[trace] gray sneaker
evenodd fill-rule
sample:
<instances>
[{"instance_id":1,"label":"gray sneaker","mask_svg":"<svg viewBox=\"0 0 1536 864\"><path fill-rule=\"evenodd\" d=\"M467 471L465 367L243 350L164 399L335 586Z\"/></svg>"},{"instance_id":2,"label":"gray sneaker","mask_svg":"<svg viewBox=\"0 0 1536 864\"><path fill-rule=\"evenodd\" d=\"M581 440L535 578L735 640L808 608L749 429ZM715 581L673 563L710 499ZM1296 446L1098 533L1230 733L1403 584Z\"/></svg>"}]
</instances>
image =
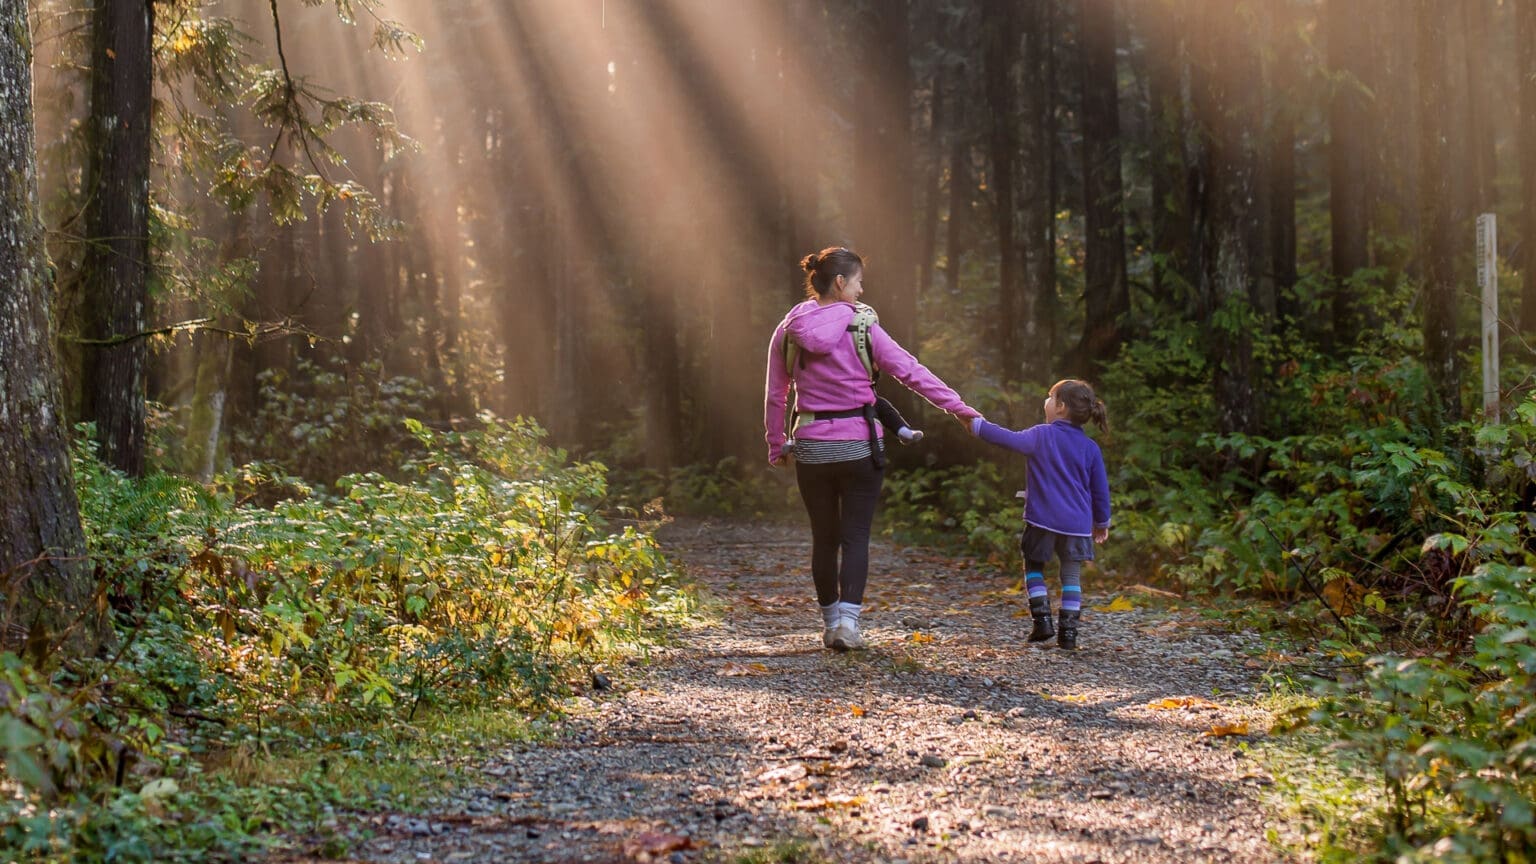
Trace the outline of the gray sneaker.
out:
<instances>
[{"instance_id":1,"label":"gray sneaker","mask_svg":"<svg viewBox=\"0 0 1536 864\"><path fill-rule=\"evenodd\" d=\"M835 650L862 650L866 647L865 642L859 632L857 624L844 620L834 630L829 647Z\"/></svg>"},{"instance_id":2,"label":"gray sneaker","mask_svg":"<svg viewBox=\"0 0 1536 864\"><path fill-rule=\"evenodd\" d=\"M823 643L825 648L832 649L835 647L836 635L839 629L838 627L826 627L823 632Z\"/></svg>"}]
</instances>

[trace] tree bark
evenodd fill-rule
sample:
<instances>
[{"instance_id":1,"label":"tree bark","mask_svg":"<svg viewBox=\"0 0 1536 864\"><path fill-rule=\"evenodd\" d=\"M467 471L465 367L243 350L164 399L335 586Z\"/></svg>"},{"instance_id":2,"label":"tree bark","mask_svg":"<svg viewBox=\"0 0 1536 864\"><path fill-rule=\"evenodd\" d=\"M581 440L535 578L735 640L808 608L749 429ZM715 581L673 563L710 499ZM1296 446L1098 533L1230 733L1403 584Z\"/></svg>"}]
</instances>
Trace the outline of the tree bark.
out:
<instances>
[{"instance_id":1,"label":"tree bark","mask_svg":"<svg viewBox=\"0 0 1536 864\"><path fill-rule=\"evenodd\" d=\"M1084 329L1078 351L1083 368L1092 373L1115 356L1123 336L1124 319L1129 310L1116 62L1116 17L1114 0L1079 0L1082 104L1085 239Z\"/></svg>"},{"instance_id":2,"label":"tree bark","mask_svg":"<svg viewBox=\"0 0 1536 864\"><path fill-rule=\"evenodd\" d=\"M1056 341L1055 312L1056 275L1054 174L1055 168L1054 20L1049 3L1030 3L1022 6L1020 114L1025 126L1021 140L1019 218L1022 243L1023 307L1018 314L1025 327L1022 336L1026 346L1021 374L1025 380L1038 380L1048 374L1055 361Z\"/></svg>"},{"instance_id":3,"label":"tree bark","mask_svg":"<svg viewBox=\"0 0 1536 864\"><path fill-rule=\"evenodd\" d=\"M1159 303L1171 303L1178 297L1184 297L1197 280L1191 269L1191 233L1188 170L1184 141L1187 122L1183 86L1183 35L1186 10L1182 0L1144 5L1148 47L1148 91L1152 129L1151 146L1152 225L1154 264L1152 274L1153 292Z\"/></svg>"},{"instance_id":4,"label":"tree bark","mask_svg":"<svg viewBox=\"0 0 1536 864\"><path fill-rule=\"evenodd\" d=\"M11 629L0 635L0 642L10 647L22 636L38 651L60 645L73 652L88 653L101 644L108 632L89 565L73 482L67 435L58 405L59 383L50 338L49 299L52 277L46 252L38 195L30 65L32 50L26 0L0 0L0 106L0 485L8 499L0 511L0 590L17 606Z\"/></svg>"},{"instance_id":5,"label":"tree bark","mask_svg":"<svg viewBox=\"0 0 1536 864\"><path fill-rule=\"evenodd\" d=\"M1294 319L1300 312L1293 302L1293 290L1298 277L1296 254L1296 130L1299 44L1297 10L1292 0L1275 0L1269 7L1272 15L1271 25L1272 63L1267 89L1273 97L1266 175L1269 205L1269 265L1266 269L1272 278L1271 305L1265 311L1271 316L1283 315Z\"/></svg>"},{"instance_id":6,"label":"tree bark","mask_svg":"<svg viewBox=\"0 0 1536 864\"><path fill-rule=\"evenodd\" d=\"M1497 170L1492 112L1489 103L1489 53L1491 49L1488 31L1488 8L1486 0L1463 0L1464 49L1467 97L1464 101L1467 113L1468 158L1464 160L1469 174L1466 185L1470 195L1472 216L1492 211L1497 202L1496 183Z\"/></svg>"},{"instance_id":7,"label":"tree bark","mask_svg":"<svg viewBox=\"0 0 1536 864\"><path fill-rule=\"evenodd\" d=\"M879 290L870 297L880 311L881 324L901 345L916 350L916 267L914 244L910 110L912 86L909 52L908 0L882 0L865 10L857 46L863 60L856 88L857 119L854 134L853 196L850 203L855 247L871 260L869 282Z\"/></svg>"},{"instance_id":8,"label":"tree bark","mask_svg":"<svg viewBox=\"0 0 1536 864\"><path fill-rule=\"evenodd\" d=\"M1536 0L1519 0L1516 8L1517 28L1519 99L1520 107L1518 145L1521 180L1520 207L1523 233L1521 270L1523 281L1520 323L1521 332L1529 337L1536 336Z\"/></svg>"},{"instance_id":9,"label":"tree bark","mask_svg":"<svg viewBox=\"0 0 1536 864\"><path fill-rule=\"evenodd\" d=\"M1253 376L1253 305L1262 259L1262 214L1250 204L1257 196L1257 151L1261 120L1260 109L1261 85L1258 52L1244 27L1241 9L1221 4L1209 8L1198 26L1201 44L1201 70L1194 90L1204 138L1202 156L1205 161L1200 227L1200 291L1210 329L1210 350L1218 432L1252 434L1259 428L1260 416Z\"/></svg>"},{"instance_id":10,"label":"tree bark","mask_svg":"<svg viewBox=\"0 0 1536 864\"><path fill-rule=\"evenodd\" d=\"M85 418L94 422L103 460L133 477L145 473L145 390L148 361L147 346L141 335L146 326L147 305L149 190L153 72L152 42L154 14L152 0L96 0L92 14L91 113L88 122L89 148L84 219L88 240L82 267L84 299L90 320L88 338L110 344L93 344L87 349L84 397Z\"/></svg>"},{"instance_id":11,"label":"tree bark","mask_svg":"<svg viewBox=\"0 0 1536 864\"><path fill-rule=\"evenodd\" d=\"M950 99L950 143L948 179L949 198L945 248L945 287L951 298L959 295L966 238L971 206L971 191L974 186L971 175L971 141L964 108L968 78L965 67L962 63L953 79Z\"/></svg>"},{"instance_id":12,"label":"tree bark","mask_svg":"<svg viewBox=\"0 0 1536 864\"><path fill-rule=\"evenodd\" d=\"M1331 327L1322 333L1325 352L1347 351L1354 343L1362 321L1357 297L1358 289L1352 281L1359 270L1369 267L1369 235L1371 223L1367 194L1367 180L1370 155L1375 144L1374 102L1366 92L1368 68L1371 61L1369 34L1361 25L1354 6L1346 0L1325 0L1324 15L1328 57L1334 78L1328 109L1330 138L1329 157L1331 264Z\"/></svg>"},{"instance_id":13,"label":"tree bark","mask_svg":"<svg viewBox=\"0 0 1536 864\"><path fill-rule=\"evenodd\" d=\"M1019 144L1017 98L1018 23L1013 0L987 0L982 9L983 20L987 22L984 39L985 94L990 116L990 142L995 226L999 249L999 301L997 322L1003 381L1018 380L1023 375L1026 322L1033 317L1032 298L1024 289L1021 277L1021 245L1016 226L1016 184Z\"/></svg>"},{"instance_id":14,"label":"tree bark","mask_svg":"<svg viewBox=\"0 0 1536 864\"><path fill-rule=\"evenodd\" d=\"M1462 418L1460 394L1462 370L1456 342L1457 326L1456 287L1453 260L1458 221L1452 218L1455 205L1450 175L1451 157L1446 114L1453 107L1449 90L1446 52L1442 37L1445 27L1445 5L1437 0L1418 0L1416 7L1417 79L1420 93L1419 246L1422 256L1422 284L1421 305L1424 359L1436 403L1444 421L1453 422Z\"/></svg>"}]
</instances>

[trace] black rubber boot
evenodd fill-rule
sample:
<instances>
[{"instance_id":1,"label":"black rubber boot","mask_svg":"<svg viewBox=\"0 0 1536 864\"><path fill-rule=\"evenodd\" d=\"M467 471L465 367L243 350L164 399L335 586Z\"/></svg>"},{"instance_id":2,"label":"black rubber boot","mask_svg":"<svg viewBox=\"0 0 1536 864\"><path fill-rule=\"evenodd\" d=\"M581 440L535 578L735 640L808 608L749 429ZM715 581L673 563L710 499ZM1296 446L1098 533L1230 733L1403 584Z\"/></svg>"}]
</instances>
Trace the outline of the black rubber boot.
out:
<instances>
[{"instance_id":1,"label":"black rubber boot","mask_svg":"<svg viewBox=\"0 0 1536 864\"><path fill-rule=\"evenodd\" d=\"M1030 598L1030 610L1033 621L1033 628L1026 641L1031 643L1047 641L1055 636L1056 632L1052 622L1052 614L1048 600L1041 598Z\"/></svg>"},{"instance_id":2,"label":"black rubber boot","mask_svg":"<svg viewBox=\"0 0 1536 864\"><path fill-rule=\"evenodd\" d=\"M1078 624L1081 610L1064 610L1059 611L1059 621L1057 635L1057 643L1059 648L1075 651L1078 647L1077 642Z\"/></svg>"}]
</instances>

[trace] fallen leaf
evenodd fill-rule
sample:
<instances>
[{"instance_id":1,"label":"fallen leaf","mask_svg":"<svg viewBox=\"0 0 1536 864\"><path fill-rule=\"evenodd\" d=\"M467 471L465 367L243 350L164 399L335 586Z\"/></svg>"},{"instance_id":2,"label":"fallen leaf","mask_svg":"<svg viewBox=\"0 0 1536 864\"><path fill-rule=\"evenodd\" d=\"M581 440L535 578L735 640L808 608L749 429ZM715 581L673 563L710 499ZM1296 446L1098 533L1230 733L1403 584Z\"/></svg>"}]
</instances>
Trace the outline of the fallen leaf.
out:
<instances>
[{"instance_id":1,"label":"fallen leaf","mask_svg":"<svg viewBox=\"0 0 1536 864\"><path fill-rule=\"evenodd\" d=\"M1179 696L1166 698L1148 703L1147 707L1154 710L1174 710L1183 708L1187 709L1208 710L1218 710L1221 706L1204 698L1196 696Z\"/></svg>"},{"instance_id":2,"label":"fallen leaf","mask_svg":"<svg viewBox=\"0 0 1536 864\"><path fill-rule=\"evenodd\" d=\"M1090 607L1095 611L1112 613L1130 611L1136 608L1134 604L1127 598L1122 595L1116 597L1108 605Z\"/></svg>"},{"instance_id":3,"label":"fallen leaf","mask_svg":"<svg viewBox=\"0 0 1536 864\"><path fill-rule=\"evenodd\" d=\"M1001 594L1008 595L1018 595L1024 592L1024 580L1020 579L1015 582L1013 586L1000 592Z\"/></svg>"},{"instance_id":4,"label":"fallen leaf","mask_svg":"<svg viewBox=\"0 0 1536 864\"><path fill-rule=\"evenodd\" d=\"M862 707L852 703L849 707L851 714L856 717L862 717L866 715L867 711Z\"/></svg>"},{"instance_id":5,"label":"fallen leaf","mask_svg":"<svg viewBox=\"0 0 1536 864\"><path fill-rule=\"evenodd\" d=\"M765 674L771 670L764 664L759 662L747 664L732 662L727 662L718 670L717 674L724 677L736 677Z\"/></svg>"},{"instance_id":6,"label":"fallen leaf","mask_svg":"<svg viewBox=\"0 0 1536 864\"><path fill-rule=\"evenodd\" d=\"M925 644L934 642L936 638L932 635L919 632L914 632L910 637L910 641L916 644Z\"/></svg>"},{"instance_id":7,"label":"fallen leaf","mask_svg":"<svg viewBox=\"0 0 1536 864\"><path fill-rule=\"evenodd\" d=\"M1028 618L1032 617L1032 614L1028 608L1019 608L1010 616L1013 618Z\"/></svg>"},{"instance_id":8,"label":"fallen leaf","mask_svg":"<svg viewBox=\"0 0 1536 864\"><path fill-rule=\"evenodd\" d=\"M798 762L783 766L770 769L757 776L757 781L764 784L778 782L791 782L802 779L809 773L805 765Z\"/></svg>"},{"instance_id":9,"label":"fallen leaf","mask_svg":"<svg viewBox=\"0 0 1536 864\"><path fill-rule=\"evenodd\" d=\"M638 858L643 855L652 858L675 851L692 848L691 838L675 834L656 832L647 832L625 840L622 845L622 851L625 856L631 858Z\"/></svg>"},{"instance_id":10,"label":"fallen leaf","mask_svg":"<svg viewBox=\"0 0 1536 864\"><path fill-rule=\"evenodd\" d=\"M1249 725L1245 722L1239 722L1234 724L1214 726L1202 734L1203 737L1216 737L1241 736L1249 734Z\"/></svg>"},{"instance_id":11,"label":"fallen leaf","mask_svg":"<svg viewBox=\"0 0 1536 864\"><path fill-rule=\"evenodd\" d=\"M1365 597L1366 589L1347 576L1342 576L1331 580L1324 585L1321 592L1323 598L1329 606L1342 616L1348 616L1354 614L1361 600Z\"/></svg>"},{"instance_id":12,"label":"fallen leaf","mask_svg":"<svg viewBox=\"0 0 1536 864\"><path fill-rule=\"evenodd\" d=\"M1173 592L1155 588L1145 585L1137 584L1124 589L1129 592L1145 595L1175 599L1179 599L1179 595Z\"/></svg>"},{"instance_id":13,"label":"fallen leaf","mask_svg":"<svg viewBox=\"0 0 1536 864\"><path fill-rule=\"evenodd\" d=\"M1082 704L1090 701L1090 697L1085 694L1070 694L1058 696L1043 692L1039 695L1048 700L1069 703Z\"/></svg>"},{"instance_id":14,"label":"fallen leaf","mask_svg":"<svg viewBox=\"0 0 1536 864\"><path fill-rule=\"evenodd\" d=\"M792 809L801 810L813 810L839 808L854 808L862 806L867 800L862 796L830 796L825 798L807 800L790 805Z\"/></svg>"}]
</instances>

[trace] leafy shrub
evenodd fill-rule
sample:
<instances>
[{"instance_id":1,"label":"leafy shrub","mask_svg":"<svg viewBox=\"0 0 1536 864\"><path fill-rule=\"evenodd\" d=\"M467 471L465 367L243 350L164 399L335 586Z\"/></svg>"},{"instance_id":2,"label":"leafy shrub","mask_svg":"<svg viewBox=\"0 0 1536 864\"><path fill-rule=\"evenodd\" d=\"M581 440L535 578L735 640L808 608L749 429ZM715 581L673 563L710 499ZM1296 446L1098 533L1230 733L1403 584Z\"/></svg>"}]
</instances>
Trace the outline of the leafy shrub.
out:
<instances>
[{"instance_id":1,"label":"leafy shrub","mask_svg":"<svg viewBox=\"0 0 1536 864\"><path fill-rule=\"evenodd\" d=\"M644 523L611 527L597 506L608 494L602 465L569 463L532 422L504 423L488 416L472 431L438 433L412 421L404 424L420 455L397 468L398 480L375 473L344 476L325 494L262 467L221 478L212 491L166 476L133 481L104 466L83 445L76 460L88 540L101 578L111 580L119 639L112 655L45 670L27 667L10 654L0 657L0 742L10 779L0 790L0 855L9 860L158 860L241 854L270 819L299 812L309 817L340 802L338 791L318 782L242 790L202 771L204 761L234 754L336 747L351 752L383 745L384 733L416 718L423 707L499 706L504 710L540 711L597 663L644 646L662 623L689 606ZM252 504L252 490L284 490L274 506Z\"/></svg>"},{"instance_id":2,"label":"leafy shrub","mask_svg":"<svg viewBox=\"0 0 1536 864\"><path fill-rule=\"evenodd\" d=\"M300 358L291 376L277 368L259 373L259 407L253 422L233 434L237 458L242 462L267 462L281 465L284 470L314 482L327 483L347 473L388 472L418 452L416 440L403 427L399 418L428 416L437 394L416 379L404 376L384 377L382 365L376 361L353 365L338 357L320 363Z\"/></svg>"},{"instance_id":3,"label":"leafy shrub","mask_svg":"<svg viewBox=\"0 0 1536 864\"><path fill-rule=\"evenodd\" d=\"M1536 579L1531 550L1536 548L1536 528L1520 497L1536 479L1529 448L1536 439L1536 398L1521 405L1511 424L1481 429L1478 438L1489 461L1485 484L1463 483L1456 465L1432 453L1402 449L1384 451L1394 473L1418 478L1433 490L1434 518L1449 527L1425 544L1425 554L1444 551L1464 563L1450 579L1455 596L1477 629L1469 654L1371 657L1359 679L1320 685L1323 700L1313 717L1377 775L1385 796L1376 811L1376 834L1368 839L1366 851L1382 859L1451 861L1528 860L1536 850L1536 701Z\"/></svg>"}]
</instances>

